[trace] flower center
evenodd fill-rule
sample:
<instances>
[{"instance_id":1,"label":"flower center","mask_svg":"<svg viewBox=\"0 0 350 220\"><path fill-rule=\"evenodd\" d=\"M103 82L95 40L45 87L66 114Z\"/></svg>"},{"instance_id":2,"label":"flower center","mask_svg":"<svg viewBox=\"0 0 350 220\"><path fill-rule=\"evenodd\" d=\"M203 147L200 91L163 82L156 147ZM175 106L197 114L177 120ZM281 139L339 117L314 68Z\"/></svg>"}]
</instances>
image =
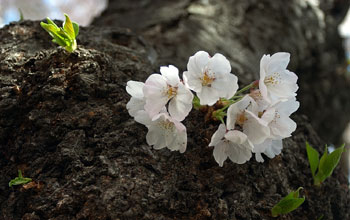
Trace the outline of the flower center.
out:
<instances>
[{"instance_id":1,"label":"flower center","mask_svg":"<svg viewBox=\"0 0 350 220\"><path fill-rule=\"evenodd\" d=\"M209 76L207 69L204 73L204 75L201 79L201 81L203 86L210 86L211 84L215 79L215 77L213 77Z\"/></svg>"},{"instance_id":2,"label":"flower center","mask_svg":"<svg viewBox=\"0 0 350 220\"><path fill-rule=\"evenodd\" d=\"M243 112L239 114L237 118L236 123L241 126L243 126L244 123L247 119L247 117L246 117L244 112Z\"/></svg>"},{"instance_id":3,"label":"flower center","mask_svg":"<svg viewBox=\"0 0 350 220\"><path fill-rule=\"evenodd\" d=\"M166 95L167 93L168 98L170 99L177 95L177 87L173 87L169 85L168 84L168 89Z\"/></svg>"},{"instance_id":4,"label":"flower center","mask_svg":"<svg viewBox=\"0 0 350 220\"><path fill-rule=\"evenodd\" d=\"M256 89L258 90L251 91L249 95L256 101L263 99L262 98L262 96L260 90Z\"/></svg>"},{"instance_id":5,"label":"flower center","mask_svg":"<svg viewBox=\"0 0 350 220\"><path fill-rule=\"evenodd\" d=\"M276 85L280 83L281 79L281 77L279 73L275 72L275 73L264 79L264 83L270 85Z\"/></svg>"},{"instance_id":6,"label":"flower center","mask_svg":"<svg viewBox=\"0 0 350 220\"><path fill-rule=\"evenodd\" d=\"M168 120L163 121L159 122L159 126L166 130L172 130L174 127L174 123Z\"/></svg>"},{"instance_id":7,"label":"flower center","mask_svg":"<svg viewBox=\"0 0 350 220\"><path fill-rule=\"evenodd\" d=\"M279 118L281 117L279 113L276 111L275 114L275 116L273 120L272 121L276 123Z\"/></svg>"}]
</instances>

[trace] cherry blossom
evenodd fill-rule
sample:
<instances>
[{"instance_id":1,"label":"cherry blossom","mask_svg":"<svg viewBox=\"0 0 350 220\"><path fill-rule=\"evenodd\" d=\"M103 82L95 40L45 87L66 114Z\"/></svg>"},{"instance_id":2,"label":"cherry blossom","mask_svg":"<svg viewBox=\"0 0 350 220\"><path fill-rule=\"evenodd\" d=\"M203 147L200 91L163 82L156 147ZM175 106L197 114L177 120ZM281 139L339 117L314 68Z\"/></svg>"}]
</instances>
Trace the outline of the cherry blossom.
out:
<instances>
[{"instance_id":1,"label":"cherry blossom","mask_svg":"<svg viewBox=\"0 0 350 220\"><path fill-rule=\"evenodd\" d=\"M270 128L271 134L271 138L281 137L283 138L290 137L292 132L295 131L296 127L296 123L290 118L290 115L296 111L299 107L299 103L294 97L288 100L281 100L272 105L272 106L265 111L261 118L267 122L269 122L268 127Z\"/></svg>"},{"instance_id":2,"label":"cherry blossom","mask_svg":"<svg viewBox=\"0 0 350 220\"><path fill-rule=\"evenodd\" d=\"M290 60L290 53L280 52L272 55L264 55L260 62L260 73L259 88L262 96L267 100L271 102L279 98L289 98L295 96L298 89L297 80L298 78L296 74L286 69L288 64Z\"/></svg>"},{"instance_id":3,"label":"cherry blossom","mask_svg":"<svg viewBox=\"0 0 350 220\"><path fill-rule=\"evenodd\" d=\"M165 105L169 102L168 109L171 116L178 121L182 121L189 113L192 108L192 104L193 96L192 92L180 81L178 69L174 66L170 65L168 68L164 66L160 68L161 75L159 74L153 74L147 79L143 88L143 92L145 100L145 104L144 108L151 118L157 115Z\"/></svg>"},{"instance_id":4,"label":"cherry blossom","mask_svg":"<svg viewBox=\"0 0 350 220\"><path fill-rule=\"evenodd\" d=\"M243 129L243 133L247 135L248 139L254 144L259 144L263 142L267 138L270 136L270 130L268 126L269 121L263 120L259 118L258 111L258 107L256 102L248 95L247 95L239 101L233 104L228 108L227 115L227 125L228 129L233 130L238 126Z\"/></svg>"},{"instance_id":5,"label":"cherry blossom","mask_svg":"<svg viewBox=\"0 0 350 220\"><path fill-rule=\"evenodd\" d=\"M144 83L143 82L133 81L128 81L127 83L126 90L128 93L128 94L132 96L129 102L127 103L126 107L129 113L132 117L135 117L138 112L145 109L144 108L145 102L143 92Z\"/></svg>"},{"instance_id":6,"label":"cherry blossom","mask_svg":"<svg viewBox=\"0 0 350 220\"><path fill-rule=\"evenodd\" d=\"M262 144L254 144L254 148L253 152L257 155L255 155L258 162L262 162L264 161L260 153L265 153L268 157L272 158L280 153L283 147L282 140L287 137L290 137L292 132L294 132L296 128L296 124L289 116L299 108L299 103L294 97L288 100L280 100L266 109L264 113L261 118L262 120L269 121L268 126L270 129L270 134L269 138L265 140Z\"/></svg>"},{"instance_id":7,"label":"cherry blossom","mask_svg":"<svg viewBox=\"0 0 350 220\"><path fill-rule=\"evenodd\" d=\"M213 154L215 159L218 164L222 167L224 162L228 158L233 162L238 164L242 164L251 159L253 146L251 142L250 142L245 134L237 130L227 130L225 124L220 124L219 128L213 135L210 142L209 146L214 146Z\"/></svg>"},{"instance_id":8,"label":"cherry blossom","mask_svg":"<svg viewBox=\"0 0 350 220\"><path fill-rule=\"evenodd\" d=\"M207 110L206 119L211 117L220 120L222 123L212 137L209 146L214 147L213 156L219 166L223 166L224 161L228 158L235 163L242 164L249 160L254 152L257 162L264 162L263 154L270 158L280 154L283 148L283 139L291 136L296 128L296 124L289 116L299 108L299 103L296 99L296 92L298 88L297 82L298 76L286 69L290 58L290 54L281 52L271 55L264 55L260 62L260 79L244 87L238 91L237 77L231 73L231 67L229 61L222 55L217 53L211 58L207 52L199 51L188 59L187 70L183 74L183 83L180 78L178 69L173 65L160 67L160 74L153 74L149 76L145 83L134 81L128 81L126 88L127 92L132 96L126 106L129 113L135 120L148 128L146 139L147 143L155 149L167 148L172 151L185 152L187 145L187 134L186 127L181 123L192 109L193 95L190 89L197 93L200 105L207 105L211 106L221 99L221 103L209 108L202 108L203 112ZM194 103L199 103L197 98ZM227 127L224 121L225 115Z\"/></svg>"},{"instance_id":9,"label":"cherry blossom","mask_svg":"<svg viewBox=\"0 0 350 220\"><path fill-rule=\"evenodd\" d=\"M196 93L200 100L200 105L213 105L221 98L225 98L229 99L235 94L238 88L237 80L238 81L236 76L230 73L231 71L231 67L229 62L223 55L218 53L211 57L208 53L203 51L199 51L194 55L190 57L187 66L187 71L183 72L184 81L187 87L196 92Z\"/></svg>"},{"instance_id":10,"label":"cherry blossom","mask_svg":"<svg viewBox=\"0 0 350 220\"><path fill-rule=\"evenodd\" d=\"M270 138L269 138L264 141L264 142L260 144L254 145L253 152L255 153L255 157L258 162L264 162L264 160L261 154L263 153L272 159L273 158L281 153L283 146L282 139L278 139L274 140Z\"/></svg>"},{"instance_id":11,"label":"cherry blossom","mask_svg":"<svg viewBox=\"0 0 350 220\"><path fill-rule=\"evenodd\" d=\"M185 152L187 144L187 136L186 127L182 123L171 117L163 110L161 113L155 116L151 119L146 111L140 111L136 116L134 120L144 125L148 128L148 132L146 138L147 144L152 145L154 149L161 149L166 147L172 151L178 151L181 153Z\"/></svg>"}]
</instances>

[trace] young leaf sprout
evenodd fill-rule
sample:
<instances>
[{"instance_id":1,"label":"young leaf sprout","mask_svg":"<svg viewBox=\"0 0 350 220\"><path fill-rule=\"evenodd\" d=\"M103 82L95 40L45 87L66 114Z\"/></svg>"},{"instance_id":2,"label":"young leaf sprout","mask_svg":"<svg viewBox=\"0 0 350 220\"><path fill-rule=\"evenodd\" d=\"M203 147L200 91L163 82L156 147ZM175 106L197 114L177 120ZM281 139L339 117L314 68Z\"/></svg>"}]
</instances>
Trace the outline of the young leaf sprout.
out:
<instances>
[{"instance_id":1,"label":"young leaf sprout","mask_svg":"<svg viewBox=\"0 0 350 220\"><path fill-rule=\"evenodd\" d=\"M79 30L79 25L76 23L71 21L68 15L64 14L66 19L64 23L63 22L63 27L59 28L50 18L47 18L47 23L41 22L40 24L50 35L53 39L52 42L53 42L65 48L68 52L72 52L77 48L76 37L78 36Z\"/></svg>"}]
</instances>

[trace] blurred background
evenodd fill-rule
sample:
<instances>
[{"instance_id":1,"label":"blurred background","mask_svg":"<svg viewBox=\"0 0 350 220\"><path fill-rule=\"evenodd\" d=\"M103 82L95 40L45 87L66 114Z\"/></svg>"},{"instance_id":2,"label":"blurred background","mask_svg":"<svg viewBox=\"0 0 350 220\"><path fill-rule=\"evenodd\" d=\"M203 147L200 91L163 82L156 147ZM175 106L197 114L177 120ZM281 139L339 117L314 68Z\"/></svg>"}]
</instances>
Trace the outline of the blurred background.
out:
<instances>
[{"instance_id":1,"label":"blurred background","mask_svg":"<svg viewBox=\"0 0 350 220\"><path fill-rule=\"evenodd\" d=\"M0 0L0 28L11 22L20 20L21 14L23 15L24 19L35 20L41 20L47 17L63 20L64 18L63 13L67 13L73 21L75 21L83 26L87 26L107 8L108 0L29 0ZM343 62L346 69L346 75L350 76L350 10L347 14L338 27L338 30L343 42L345 53L345 59ZM324 138L329 144L333 143L346 142L349 148L350 144L350 123L344 132L340 141L337 140ZM349 175L349 182L350 180L350 161L349 163L350 154L348 150L342 164L345 171L343 171ZM113 22L121 22L115 25L126 26L127 27L129 21L125 16L125 19L122 15L123 19L118 21L113 17ZM319 7L319 0L304 0L313 7ZM208 1L202 1L202 5L209 4ZM141 4L142 1L130 3L131 4ZM330 13L337 10L335 6ZM111 3L120 3L117 1L111 1ZM327 134L326 133L319 135L323 137ZM130 16L131 19L136 16ZM194 10L190 8L189 11ZM322 4L326 5L328 4L324 3Z\"/></svg>"},{"instance_id":2,"label":"blurred background","mask_svg":"<svg viewBox=\"0 0 350 220\"><path fill-rule=\"evenodd\" d=\"M89 25L93 18L99 15L106 8L107 4L107 0L40 0L0 0L0 27L13 21L18 21L20 18L20 11L21 11L25 19L34 20L41 20L49 16L52 19L64 19L63 13L67 13L71 19L83 26Z\"/></svg>"}]
</instances>

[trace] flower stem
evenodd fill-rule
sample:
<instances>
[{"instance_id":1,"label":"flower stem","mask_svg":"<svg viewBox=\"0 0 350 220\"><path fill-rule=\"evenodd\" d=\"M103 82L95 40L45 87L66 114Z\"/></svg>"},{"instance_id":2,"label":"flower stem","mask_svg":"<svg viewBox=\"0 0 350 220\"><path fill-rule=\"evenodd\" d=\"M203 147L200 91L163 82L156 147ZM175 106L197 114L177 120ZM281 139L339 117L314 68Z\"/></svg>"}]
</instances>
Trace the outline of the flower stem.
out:
<instances>
[{"instance_id":1,"label":"flower stem","mask_svg":"<svg viewBox=\"0 0 350 220\"><path fill-rule=\"evenodd\" d=\"M256 85L253 83L252 83L248 85L236 92L236 93L234 97L237 96L237 95L242 93L250 89L254 86Z\"/></svg>"},{"instance_id":2,"label":"flower stem","mask_svg":"<svg viewBox=\"0 0 350 220\"><path fill-rule=\"evenodd\" d=\"M222 117L219 118L221 122L225 125L225 123Z\"/></svg>"}]
</instances>

